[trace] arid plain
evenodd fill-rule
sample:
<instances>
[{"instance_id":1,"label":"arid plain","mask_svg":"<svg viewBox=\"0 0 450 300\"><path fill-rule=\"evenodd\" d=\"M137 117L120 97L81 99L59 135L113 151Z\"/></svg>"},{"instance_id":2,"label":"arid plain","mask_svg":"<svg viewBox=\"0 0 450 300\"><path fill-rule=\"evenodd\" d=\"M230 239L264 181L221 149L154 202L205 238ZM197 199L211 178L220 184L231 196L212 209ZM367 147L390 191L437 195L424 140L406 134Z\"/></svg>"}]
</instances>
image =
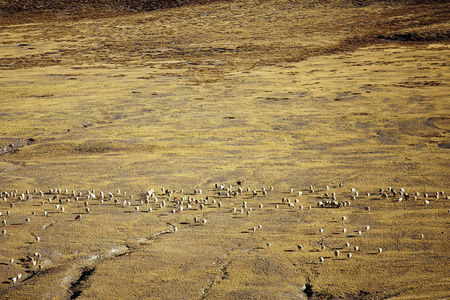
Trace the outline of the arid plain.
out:
<instances>
[{"instance_id":1,"label":"arid plain","mask_svg":"<svg viewBox=\"0 0 450 300\"><path fill-rule=\"evenodd\" d=\"M272 1L248 0L193 4L161 10L108 16L75 18L70 12L9 18L0 17L0 214L0 299L420 299L450 299L450 199L450 149L450 62L450 4L443 2L424 2Z\"/></svg>"}]
</instances>

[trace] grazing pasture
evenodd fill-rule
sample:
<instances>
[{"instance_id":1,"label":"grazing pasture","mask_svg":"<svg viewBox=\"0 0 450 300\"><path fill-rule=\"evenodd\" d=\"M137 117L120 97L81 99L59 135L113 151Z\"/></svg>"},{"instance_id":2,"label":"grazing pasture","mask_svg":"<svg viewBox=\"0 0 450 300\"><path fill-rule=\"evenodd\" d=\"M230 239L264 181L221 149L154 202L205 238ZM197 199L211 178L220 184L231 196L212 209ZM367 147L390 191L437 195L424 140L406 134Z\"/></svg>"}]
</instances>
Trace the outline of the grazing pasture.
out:
<instances>
[{"instance_id":1,"label":"grazing pasture","mask_svg":"<svg viewBox=\"0 0 450 300\"><path fill-rule=\"evenodd\" d=\"M448 2L320 1L230 1L194 3L153 11L113 10L96 17L96 9L79 16L73 7L65 11L31 8L24 12L10 7L0 15L0 286L0 299L225 299L441 299L450 297L449 245L450 195L449 41Z\"/></svg>"}]
</instances>

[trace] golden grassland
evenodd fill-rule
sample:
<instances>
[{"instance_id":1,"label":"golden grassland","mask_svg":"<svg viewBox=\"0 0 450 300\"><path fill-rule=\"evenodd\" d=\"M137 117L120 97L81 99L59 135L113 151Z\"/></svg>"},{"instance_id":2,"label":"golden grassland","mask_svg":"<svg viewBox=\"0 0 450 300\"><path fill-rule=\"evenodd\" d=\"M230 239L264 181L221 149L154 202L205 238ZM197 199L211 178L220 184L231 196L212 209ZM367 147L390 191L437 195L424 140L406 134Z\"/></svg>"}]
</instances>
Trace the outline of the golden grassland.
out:
<instances>
[{"instance_id":1,"label":"golden grassland","mask_svg":"<svg viewBox=\"0 0 450 300\"><path fill-rule=\"evenodd\" d=\"M2 227L7 233L0 236L0 298L5 299L237 299L329 299L449 299L449 183L449 81L448 4L390 4L378 1L362 7L343 2L227 1L107 18L72 21L60 18L0 27L0 142L0 190L34 194L29 202L10 197L0 203ZM237 179L243 180L244 193L235 198L217 194L216 183L236 186ZM334 191L338 201L351 201L350 207L318 208L316 202L329 199ZM382 200L379 188L403 189L412 196L399 202L400 194ZM153 187L159 202L145 202L145 192ZM59 196L65 211L56 208L58 201L48 189L62 188ZM99 201L100 190L114 193L114 200ZM177 204L183 196L195 199L190 207ZM178 190L170 197L161 192L161 187ZM95 189L97 199L86 200L87 191ZM72 190L84 192L78 202L71 194ZM31 265L35 251L41 254L36 266ZM351 186L361 194L352 200ZM275 188L262 196L262 186ZM293 207L281 201L289 197ZM46 193L42 198L34 189ZM426 205L424 192L430 194ZM23 277L12 283L18 273ZM309 195L310 184L316 191Z\"/></svg>"}]
</instances>

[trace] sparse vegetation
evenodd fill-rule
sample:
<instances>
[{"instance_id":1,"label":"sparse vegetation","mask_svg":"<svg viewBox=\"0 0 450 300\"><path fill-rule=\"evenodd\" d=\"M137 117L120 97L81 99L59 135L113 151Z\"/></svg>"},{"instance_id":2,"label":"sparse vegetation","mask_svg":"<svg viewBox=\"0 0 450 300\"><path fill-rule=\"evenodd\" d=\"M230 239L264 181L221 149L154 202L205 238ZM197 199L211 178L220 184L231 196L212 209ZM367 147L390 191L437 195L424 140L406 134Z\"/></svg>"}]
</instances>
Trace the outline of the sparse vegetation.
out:
<instances>
[{"instance_id":1,"label":"sparse vegetation","mask_svg":"<svg viewBox=\"0 0 450 300\"><path fill-rule=\"evenodd\" d=\"M450 216L448 151L450 126L448 100L450 46L448 41L450 5L444 1L255 1L94 1L16 1L0 1L0 167L0 228L0 298L5 299L300 299L387 299L450 298L448 279L449 243L448 220Z\"/></svg>"}]
</instances>

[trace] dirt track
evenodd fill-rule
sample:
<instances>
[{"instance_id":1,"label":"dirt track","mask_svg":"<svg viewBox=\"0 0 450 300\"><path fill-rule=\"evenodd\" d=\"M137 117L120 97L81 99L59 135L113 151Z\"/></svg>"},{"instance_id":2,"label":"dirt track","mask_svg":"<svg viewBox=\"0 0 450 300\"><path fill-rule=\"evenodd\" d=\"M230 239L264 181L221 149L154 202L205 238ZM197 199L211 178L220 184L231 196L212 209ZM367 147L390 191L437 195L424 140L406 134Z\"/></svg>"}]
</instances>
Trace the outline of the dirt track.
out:
<instances>
[{"instance_id":1,"label":"dirt track","mask_svg":"<svg viewBox=\"0 0 450 300\"><path fill-rule=\"evenodd\" d=\"M52 20L26 15L35 22L7 25L4 16L0 30L0 142L0 191L19 191L0 204L5 235L0 236L0 297L7 299L47 298L68 299L128 298L175 299L326 299L333 296L345 299L442 299L450 297L448 261L449 233L449 98L449 4L441 3L394 5L384 2L361 6L345 2L229 1L103 18L81 18L59 14ZM219 195L214 183L236 186L237 179L243 180L244 193L236 198ZM330 201L334 191L339 202L351 201L351 206L318 208L317 201ZM379 189L393 187L398 193L383 200ZM114 193L113 200L99 200L100 190ZM29 189L34 198L20 202L19 195ZM145 193L153 188L158 199L145 200ZM43 270L32 265L34 251L42 254L37 260ZM161 192L161 187L178 190L170 197ZM95 189L97 199L87 199L87 190ZM275 188L263 197L262 186ZM70 191L83 192L77 202ZM15 285L11 282L18 273L24 275ZM402 187L411 197L398 195ZM63 190L56 198L55 187ZM33 190L46 192L43 197ZM351 193L351 186L360 194Z\"/></svg>"}]
</instances>

